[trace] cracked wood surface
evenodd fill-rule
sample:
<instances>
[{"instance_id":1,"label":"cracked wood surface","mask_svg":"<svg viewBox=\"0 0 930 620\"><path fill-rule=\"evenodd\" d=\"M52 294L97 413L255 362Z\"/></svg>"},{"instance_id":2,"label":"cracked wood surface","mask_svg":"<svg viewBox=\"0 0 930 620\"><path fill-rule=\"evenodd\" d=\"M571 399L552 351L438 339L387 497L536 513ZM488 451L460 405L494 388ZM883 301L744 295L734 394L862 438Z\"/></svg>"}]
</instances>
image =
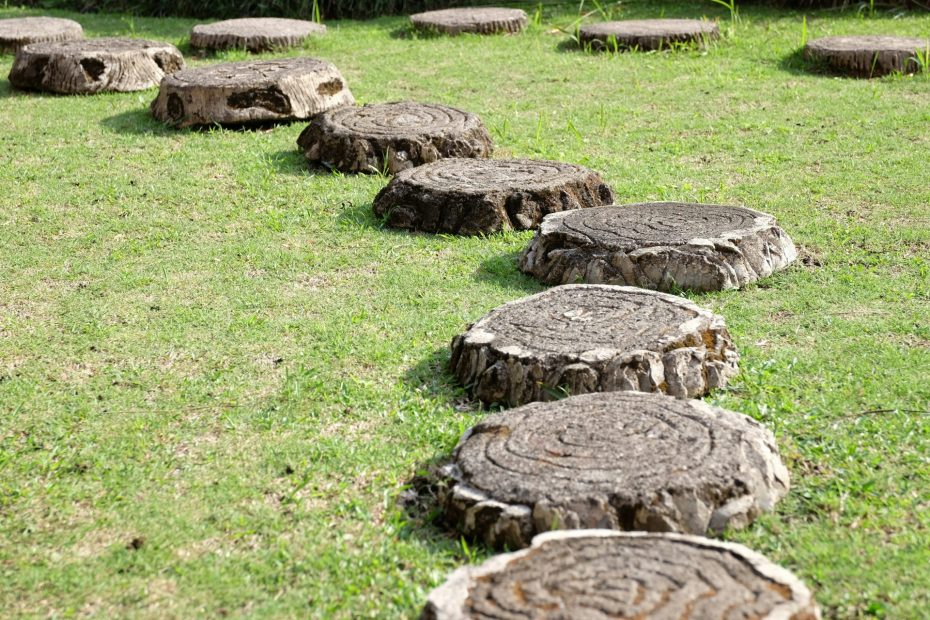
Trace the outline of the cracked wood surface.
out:
<instances>
[{"instance_id":1,"label":"cracked wood surface","mask_svg":"<svg viewBox=\"0 0 930 620\"><path fill-rule=\"evenodd\" d=\"M68 19L49 17L23 17L23 18L0 19L0 54L15 53L22 47L28 44L71 40L83 38L84 34L81 26L78 22Z\"/></svg>"},{"instance_id":2,"label":"cracked wood surface","mask_svg":"<svg viewBox=\"0 0 930 620\"><path fill-rule=\"evenodd\" d=\"M301 46L310 36L326 34L326 26L310 21L282 18L238 18L213 23L195 25L190 32L190 44L193 48L210 50L243 49L253 52L262 52Z\"/></svg>"},{"instance_id":3,"label":"cracked wood surface","mask_svg":"<svg viewBox=\"0 0 930 620\"><path fill-rule=\"evenodd\" d=\"M643 20L633 20L611 21L584 25L580 26L578 35L580 44L591 49L607 51L637 49L643 51L655 50L667 48L675 44L685 44L702 43L707 39L715 39L719 37L719 27L713 22L691 19L647 19Z\"/></svg>"},{"instance_id":4,"label":"cracked wood surface","mask_svg":"<svg viewBox=\"0 0 930 620\"><path fill-rule=\"evenodd\" d=\"M410 16L411 24L416 30L454 35L465 33L481 34L516 33L525 29L528 21L526 12L519 9L488 7L477 7L475 8L454 8L418 13Z\"/></svg>"},{"instance_id":5,"label":"cracked wood surface","mask_svg":"<svg viewBox=\"0 0 930 620\"><path fill-rule=\"evenodd\" d=\"M930 39L873 35L865 36L834 36L815 39L808 42L804 51L805 57L816 62L823 63L833 71L857 77L876 77L896 72L913 73L921 70L916 55L930 53Z\"/></svg>"}]
</instances>

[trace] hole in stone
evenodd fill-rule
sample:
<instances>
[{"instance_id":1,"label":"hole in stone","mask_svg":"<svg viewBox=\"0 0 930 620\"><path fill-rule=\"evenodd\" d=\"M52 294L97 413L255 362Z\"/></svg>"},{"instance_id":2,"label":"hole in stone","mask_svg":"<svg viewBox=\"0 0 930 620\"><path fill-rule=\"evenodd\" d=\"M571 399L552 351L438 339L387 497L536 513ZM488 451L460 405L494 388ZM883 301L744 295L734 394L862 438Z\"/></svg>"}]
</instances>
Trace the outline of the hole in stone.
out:
<instances>
[{"instance_id":1,"label":"hole in stone","mask_svg":"<svg viewBox=\"0 0 930 620\"><path fill-rule=\"evenodd\" d=\"M291 113L291 105L289 100L285 94L276 86L266 88L255 89L230 95L227 100L227 104L232 108L237 109L241 109L253 107L260 107L281 114L287 114Z\"/></svg>"},{"instance_id":2,"label":"hole in stone","mask_svg":"<svg viewBox=\"0 0 930 620\"><path fill-rule=\"evenodd\" d=\"M180 120L184 114L184 106L180 96L172 92L168 97L167 104L168 116L173 120Z\"/></svg>"},{"instance_id":3,"label":"hole in stone","mask_svg":"<svg viewBox=\"0 0 930 620\"><path fill-rule=\"evenodd\" d=\"M81 66L85 72L92 80L97 81L104 72L106 68L105 64L101 61L95 58L85 58L80 61Z\"/></svg>"},{"instance_id":4,"label":"hole in stone","mask_svg":"<svg viewBox=\"0 0 930 620\"><path fill-rule=\"evenodd\" d=\"M321 83L317 88L317 92L321 95L327 96L336 94L343 89L343 85L340 79L334 79Z\"/></svg>"}]
</instances>

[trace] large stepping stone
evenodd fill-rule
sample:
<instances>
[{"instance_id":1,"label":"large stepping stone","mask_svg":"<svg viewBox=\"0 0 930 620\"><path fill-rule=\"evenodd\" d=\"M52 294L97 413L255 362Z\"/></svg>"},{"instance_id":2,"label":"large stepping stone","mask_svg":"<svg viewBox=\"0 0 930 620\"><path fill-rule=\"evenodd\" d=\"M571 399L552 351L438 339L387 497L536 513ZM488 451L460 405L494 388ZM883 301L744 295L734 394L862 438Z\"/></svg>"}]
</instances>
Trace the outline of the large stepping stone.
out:
<instances>
[{"instance_id":1,"label":"large stepping stone","mask_svg":"<svg viewBox=\"0 0 930 620\"><path fill-rule=\"evenodd\" d=\"M527 25L527 15L524 11L519 9L488 7L476 7L472 8L457 8L438 10L419 13L410 16L411 23L414 28L421 31L456 35L464 33L484 34L511 33L521 32Z\"/></svg>"},{"instance_id":2,"label":"large stepping stone","mask_svg":"<svg viewBox=\"0 0 930 620\"><path fill-rule=\"evenodd\" d=\"M326 29L324 25L309 21L281 18L239 18L207 24L200 24L193 27L190 34L190 44L193 48L213 50L244 49L254 53L301 46L311 36L325 34Z\"/></svg>"},{"instance_id":3,"label":"large stepping stone","mask_svg":"<svg viewBox=\"0 0 930 620\"><path fill-rule=\"evenodd\" d=\"M394 174L406 169L450 157L485 158L490 156L492 149L491 137L480 119L474 114L444 105L412 102L394 102L336 109L317 115L299 136L298 144L309 161L345 172L385 173Z\"/></svg>"},{"instance_id":4,"label":"large stepping stone","mask_svg":"<svg viewBox=\"0 0 930 620\"><path fill-rule=\"evenodd\" d=\"M621 284L668 291L677 288L707 291L737 288L784 268L797 257L795 245L772 216L743 207L670 202L600 207L577 212L556 213L545 218L536 235L520 258L520 269L548 284L563 284L576 282Z\"/></svg>"},{"instance_id":5,"label":"large stepping stone","mask_svg":"<svg viewBox=\"0 0 930 620\"><path fill-rule=\"evenodd\" d=\"M703 20L685 19L647 19L643 20L633 20L613 21L582 25L579 29L579 43L586 48L606 51L637 49L643 51L665 49L675 44L703 43L707 39L715 39L719 37L719 28L715 23Z\"/></svg>"},{"instance_id":6,"label":"large stepping stone","mask_svg":"<svg viewBox=\"0 0 930 620\"><path fill-rule=\"evenodd\" d=\"M185 62L180 52L171 44L141 39L115 38L95 38L60 42L31 44L20 49L15 59L9 78L12 85L18 89L44 91L62 94L83 94L103 92L128 92L146 89L158 85L162 78L183 68Z\"/></svg>"},{"instance_id":7,"label":"large stepping stone","mask_svg":"<svg viewBox=\"0 0 930 620\"><path fill-rule=\"evenodd\" d=\"M729 619L782 620L819 620L821 614L808 588L793 574L743 545L678 534L624 533L607 530L555 531L535 537L531 548L492 557L479 566L462 566L430 594L420 620L511 619L586 619L701 620Z\"/></svg>"},{"instance_id":8,"label":"large stepping stone","mask_svg":"<svg viewBox=\"0 0 930 620\"><path fill-rule=\"evenodd\" d=\"M338 69L327 61L307 57L225 63L180 71L165 78L161 83L158 96L151 104L152 114L158 119L179 127L215 124L235 125L306 120L317 114L340 106L353 105L355 100Z\"/></svg>"},{"instance_id":9,"label":"large stepping stone","mask_svg":"<svg viewBox=\"0 0 930 620\"><path fill-rule=\"evenodd\" d=\"M450 368L468 391L485 404L504 403L515 406L535 401L549 401L567 394L620 391L664 392L680 398L701 396L713 388L722 387L737 370L738 356L723 318L680 297L632 287L581 284L561 286L499 306L452 340Z\"/></svg>"},{"instance_id":10,"label":"large stepping stone","mask_svg":"<svg viewBox=\"0 0 930 620\"><path fill-rule=\"evenodd\" d=\"M805 47L805 56L809 59L826 65L834 71L857 77L876 77L895 72L912 73L920 70L916 54L927 54L930 47L930 40L923 38L906 38L902 37L870 35L866 36L833 36L810 40Z\"/></svg>"},{"instance_id":11,"label":"large stepping stone","mask_svg":"<svg viewBox=\"0 0 930 620\"><path fill-rule=\"evenodd\" d=\"M48 17L26 17L0 20L0 53L15 53L23 46L34 43L53 42L80 39L84 37L82 27L78 22L68 19Z\"/></svg>"},{"instance_id":12,"label":"large stepping stone","mask_svg":"<svg viewBox=\"0 0 930 620\"><path fill-rule=\"evenodd\" d=\"M614 194L597 173L577 165L551 161L516 159L499 160L485 159L450 158L406 170L398 174L376 197L373 204L374 214L385 218L389 226L403 229L460 234L486 234L508 229L521 230L536 228L545 215L561 211L610 204Z\"/></svg>"},{"instance_id":13,"label":"large stepping stone","mask_svg":"<svg viewBox=\"0 0 930 620\"><path fill-rule=\"evenodd\" d=\"M453 453L452 461L441 469L440 498L448 522L466 536L483 540L487 546L517 548L528 546L534 535L548 530L598 528L701 534L745 527L761 513L770 511L787 492L790 480L770 431L747 416L707 405L697 400L679 400L666 395L635 392L584 394L549 403L533 403L487 417L465 434Z\"/></svg>"}]
</instances>

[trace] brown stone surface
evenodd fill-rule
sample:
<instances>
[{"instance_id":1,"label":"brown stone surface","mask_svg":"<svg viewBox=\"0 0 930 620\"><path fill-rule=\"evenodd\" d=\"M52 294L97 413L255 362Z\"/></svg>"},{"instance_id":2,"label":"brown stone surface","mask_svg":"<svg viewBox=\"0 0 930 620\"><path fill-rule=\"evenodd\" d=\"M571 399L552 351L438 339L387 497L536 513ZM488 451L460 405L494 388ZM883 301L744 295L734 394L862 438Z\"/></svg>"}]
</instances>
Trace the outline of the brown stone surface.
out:
<instances>
[{"instance_id":1,"label":"brown stone surface","mask_svg":"<svg viewBox=\"0 0 930 620\"><path fill-rule=\"evenodd\" d=\"M579 41L582 46L597 50L613 50L615 46L619 50L638 49L643 51L667 48L674 44L703 43L705 39L714 39L719 37L719 29L715 23L703 20L685 19L646 19L603 22L583 25L579 29Z\"/></svg>"},{"instance_id":2,"label":"brown stone surface","mask_svg":"<svg viewBox=\"0 0 930 620\"><path fill-rule=\"evenodd\" d=\"M195 25L190 32L190 43L193 48L214 50L235 49L245 49L252 52L260 52L301 46L308 37L325 34L326 29L324 25L309 21L281 18L240 18L205 24Z\"/></svg>"},{"instance_id":3,"label":"brown stone surface","mask_svg":"<svg viewBox=\"0 0 930 620\"><path fill-rule=\"evenodd\" d=\"M338 107L354 104L354 99L338 69L327 61L306 57L249 61L216 64L177 72L162 81L158 96L150 107L155 117L178 127L202 125L217 123L230 125L305 120L318 113Z\"/></svg>"},{"instance_id":4,"label":"brown stone surface","mask_svg":"<svg viewBox=\"0 0 930 620\"><path fill-rule=\"evenodd\" d=\"M473 8L456 8L431 11L410 15L411 25L417 30L455 35L463 33L488 34L503 33L516 33L521 31L527 26L527 14L522 10L518 9L487 7L477 7Z\"/></svg>"},{"instance_id":5,"label":"brown stone surface","mask_svg":"<svg viewBox=\"0 0 930 620\"><path fill-rule=\"evenodd\" d=\"M395 102L383 104L372 104L359 107L344 107L317 115L299 136L298 145L310 162L317 163L345 172L386 173L395 174L403 170L449 157L463 157L484 158L490 156L492 149L491 137L477 115L444 105L412 102Z\"/></svg>"},{"instance_id":6,"label":"brown stone surface","mask_svg":"<svg viewBox=\"0 0 930 620\"><path fill-rule=\"evenodd\" d=\"M885 75L893 72L910 73L916 72L920 68L916 58L918 53L927 53L930 48L930 40L923 38L908 38L889 36L867 35L869 36L834 36L810 40L805 47L805 55L808 59L825 64L834 71L858 77L869 77Z\"/></svg>"},{"instance_id":7,"label":"brown stone surface","mask_svg":"<svg viewBox=\"0 0 930 620\"><path fill-rule=\"evenodd\" d=\"M559 213L546 217L536 235L520 259L520 269L548 284L562 284L579 282L629 285L668 291L676 288L706 291L738 288L785 267L798 256L794 244L772 216L743 207L689 203L663 202L601 207L574 213Z\"/></svg>"},{"instance_id":8,"label":"brown stone surface","mask_svg":"<svg viewBox=\"0 0 930 620\"><path fill-rule=\"evenodd\" d=\"M9 77L11 84L18 89L45 91L63 94L82 94L113 91L126 92L146 89L158 85L164 76L182 69L184 65L183 57L173 45L141 39L111 38L97 38L48 43L37 43L25 46L18 52Z\"/></svg>"},{"instance_id":9,"label":"brown stone surface","mask_svg":"<svg viewBox=\"0 0 930 620\"><path fill-rule=\"evenodd\" d=\"M612 191L596 173L581 166L554 161L516 159L500 160L465 158L450 158L406 170L398 174L376 197L373 206L376 216L385 217L389 226L404 229L461 234L493 233L502 230L523 230L537 227L544 216L554 212L611 204L613 197Z\"/></svg>"},{"instance_id":10,"label":"brown stone surface","mask_svg":"<svg viewBox=\"0 0 930 620\"><path fill-rule=\"evenodd\" d=\"M603 285L565 285L499 306L453 339L450 368L463 385L484 404L503 403L514 406L530 402L553 400L561 395L630 390L667 393L677 397L696 397L725 384L737 371L738 356L723 319L683 298L638 288Z\"/></svg>"},{"instance_id":11,"label":"brown stone surface","mask_svg":"<svg viewBox=\"0 0 930 620\"><path fill-rule=\"evenodd\" d=\"M465 566L452 573L445 583L431 593L421 616L422 620L481 620L526 618L560 620L597 619L688 620L742 619L765 620L818 620L821 614L808 588L791 573L742 545L677 534L620 533L608 530L554 531L535 537L531 549L495 556L478 566Z\"/></svg>"},{"instance_id":12,"label":"brown stone surface","mask_svg":"<svg viewBox=\"0 0 930 620\"><path fill-rule=\"evenodd\" d=\"M84 37L82 27L78 22L68 19L49 17L23 17L23 18L0 19L0 53L15 53L23 46L34 43L53 42L80 39Z\"/></svg>"}]
</instances>

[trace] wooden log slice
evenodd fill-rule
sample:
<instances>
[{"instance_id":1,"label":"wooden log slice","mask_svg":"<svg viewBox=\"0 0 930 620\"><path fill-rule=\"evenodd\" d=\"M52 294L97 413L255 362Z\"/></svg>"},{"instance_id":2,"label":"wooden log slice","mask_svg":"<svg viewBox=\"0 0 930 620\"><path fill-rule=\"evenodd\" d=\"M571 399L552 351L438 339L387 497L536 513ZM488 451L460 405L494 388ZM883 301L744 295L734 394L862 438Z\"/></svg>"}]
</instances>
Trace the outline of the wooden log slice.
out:
<instances>
[{"instance_id":1,"label":"wooden log slice","mask_svg":"<svg viewBox=\"0 0 930 620\"><path fill-rule=\"evenodd\" d=\"M420 620L482 620L523 618L580 619L719 620L741 618L759 620L819 620L820 611L807 587L791 573L742 545L681 534L585 530L550 532L536 537L531 548L495 556L478 566L465 566L452 573L445 583L430 594Z\"/></svg>"},{"instance_id":2,"label":"wooden log slice","mask_svg":"<svg viewBox=\"0 0 930 620\"><path fill-rule=\"evenodd\" d=\"M533 403L487 417L462 437L449 464L441 468L440 496L447 522L466 536L480 539L491 547L521 548L529 545L534 535L548 530L598 528L701 534L745 527L761 513L770 511L788 491L789 477L770 432L747 416L707 405L697 400L680 400L665 395L634 392L584 394L549 403Z\"/></svg>"},{"instance_id":3,"label":"wooden log slice","mask_svg":"<svg viewBox=\"0 0 930 620\"><path fill-rule=\"evenodd\" d=\"M520 269L548 284L561 284L577 282L623 284L667 291L676 288L706 291L738 288L785 267L798 256L794 244L772 216L743 207L670 202L600 207L575 213L556 213L545 218L538 232L520 258Z\"/></svg>"},{"instance_id":4,"label":"wooden log slice","mask_svg":"<svg viewBox=\"0 0 930 620\"><path fill-rule=\"evenodd\" d=\"M443 105L411 102L390 103L341 108L317 115L298 138L298 144L310 162L317 163L345 172L385 172L390 174L448 157L485 158L490 156L492 149L491 137L480 119L474 114Z\"/></svg>"},{"instance_id":5,"label":"wooden log slice","mask_svg":"<svg viewBox=\"0 0 930 620\"><path fill-rule=\"evenodd\" d=\"M449 158L403 171L378 193L373 204L375 214L386 219L388 225L395 228L459 234L491 233L506 229L523 230L537 227L545 215L561 211L611 204L613 192L596 173L580 166L560 162L519 159L498 160L484 159Z\"/></svg>"},{"instance_id":6,"label":"wooden log slice","mask_svg":"<svg viewBox=\"0 0 930 620\"><path fill-rule=\"evenodd\" d=\"M703 43L707 39L715 39L719 37L719 28L715 23L701 20L685 19L646 19L614 21L583 25L579 29L579 42L584 47L589 47L594 50L627 50L635 48L642 51L663 49L675 44Z\"/></svg>"},{"instance_id":7,"label":"wooden log slice","mask_svg":"<svg viewBox=\"0 0 930 620\"><path fill-rule=\"evenodd\" d=\"M53 42L80 39L84 37L82 27L78 22L68 19L48 17L26 17L0 20L0 53L15 53L23 46L34 43Z\"/></svg>"},{"instance_id":8,"label":"wooden log slice","mask_svg":"<svg viewBox=\"0 0 930 620\"><path fill-rule=\"evenodd\" d=\"M311 36L325 34L326 29L324 25L309 21L281 18L241 18L227 20L209 24L200 24L193 27L190 34L190 43L193 48L213 50L244 49L254 53L300 46Z\"/></svg>"},{"instance_id":9,"label":"wooden log slice","mask_svg":"<svg viewBox=\"0 0 930 620\"><path fill-rule=\"evenodd\" d=\"M179 127L213 124L228 124L233 125L306 120L318 113L340 106L353 105L354 99L338 69L327 61L306 57L224 63L180 71L169 76L161 83L158 96L151 104L152 114L158 119Z\"/></svg>"},{"instance_id":10,"label":"wooden log slice","mask_svg":"<svg viewBox=\"0 0 930 620\"><path fill-rule=\"evenodd\" d=\"M103 92L127 92L145 89L158 85L164 76L184 68L183 55L171 44L140 39L114 38L96 38L26 45L17 54L9 78L12 85L19 89L44 91L62 94L79 94Z\"/></svg>"},{"instance_id":11,"label":"wooden log slice","mask_svg":"<svg viewBox=\"0 0 930 620\"><path fill-rule=\"evenodd\" d=\"M632 287L581 284L561 286L499 306L452 340L450 368L471 393L485 404L504 403L515 406L535 401L549 401L566 394L620 391L664 392L677 397L696 397L725 384L737 371L738 355L722 318L680 297Z\"/></svg>"},{"instance_id":12,"label":"wooden log slice","mask_svg":"<svg viewBox=\"0 0 930 620\"><path fill-rule=\"evenodd\" d=\"M834 71L857 77L869 77L885 75L893 72L914 73L920 69L916 54L926 54L930 48L930 39L872 35L874 36L834 36L815 39L808 42L805 48L805 56L810 60L825 64Z\"/></svg>"},{"instance_id":13,"label":"wooden log slice","mask_svg":"<svg viewBox=\"0 0 930 620\"><path fill-rule=\"evenodd\" d=\"M454 35L465 33L485 34L508 33L519 33L527 26L527 14L522 10L518 9L487 7L476 7L474 8L458 8L438 10L419 13L410 16L412 26L417 30Z\"/></svg>"}]
</instances>

